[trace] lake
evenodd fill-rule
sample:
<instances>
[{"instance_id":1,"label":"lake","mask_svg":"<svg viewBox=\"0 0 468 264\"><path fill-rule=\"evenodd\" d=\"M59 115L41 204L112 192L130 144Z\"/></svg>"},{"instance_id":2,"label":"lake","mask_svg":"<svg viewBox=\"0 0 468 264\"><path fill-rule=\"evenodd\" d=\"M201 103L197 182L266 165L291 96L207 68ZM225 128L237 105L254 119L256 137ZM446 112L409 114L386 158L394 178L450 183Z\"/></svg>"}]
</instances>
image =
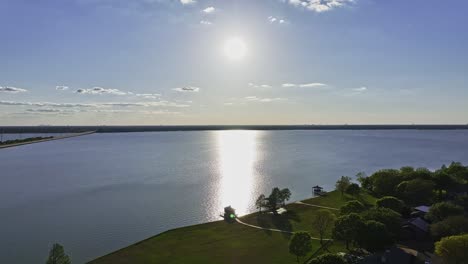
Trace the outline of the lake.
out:
<instances>
[{"instance_id":1,"label":"lake","mask_svg":"<svg viewBox=\"0 0 468 264\"><path fill-rule=\"evenodd\" d=\"M249 131L227 130L222 131L120 133L96 134L5 149L0 149L0 263L43 263L53 242L60 242L71 256L74 263L82 263L169 229L199 223L218 220L224 206L232 205L240 215L255 211L254 203L257 196L262 193L268 194L272 187L291 188L293 201L311 196L311 187L318 184L330 190L341 175L353 176L360 171L370 173L383 168L398 168L407 165L435 169L452 161L468 162L468 130L375 130Z\"/></svg>"}]
</instances>

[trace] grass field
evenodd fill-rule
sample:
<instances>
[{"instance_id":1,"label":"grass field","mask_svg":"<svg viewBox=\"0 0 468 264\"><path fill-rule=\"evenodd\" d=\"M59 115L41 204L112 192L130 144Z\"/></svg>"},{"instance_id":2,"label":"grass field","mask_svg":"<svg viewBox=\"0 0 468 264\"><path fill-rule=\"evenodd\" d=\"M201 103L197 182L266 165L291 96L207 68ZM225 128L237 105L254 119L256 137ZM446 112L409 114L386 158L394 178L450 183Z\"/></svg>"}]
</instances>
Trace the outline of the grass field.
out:
<instances>
[{"instance_id":1,"label":"grass field","mask_svg":"<svg viewBox=\"0 0 468 264\"><path fill-rule=\"evenodd\" d=\"M236 223L227 223L223 221L214 222L175 229L150 238L102 257L90 262L94 264L143 263L147 264L154 263L297 263L295 256L288 253L289 234L255 229ZM241 217L242 221L255 225L271 228L284 229L292 231L309 231L312 236L319 236L312 226L311 221L314 214L319 208L296 204L291 204L286 206L288 213L284 215L275 217L268 214L260 214L256 213ZM304 202L338 208L353 198L346 195L342 196L336 192L331 192L326 196L305 200ZM343 243L336 241L328 249L332 252L341 252L345 251ZM361 199L368 204L375 203L375 199L368 195L362 195ZM317 251L320 247L319 241L313 241L312 252ZM338 210L332 212L339 214ZM304 260L311 256L307 256Z\"/></svg>"}]
</instances>

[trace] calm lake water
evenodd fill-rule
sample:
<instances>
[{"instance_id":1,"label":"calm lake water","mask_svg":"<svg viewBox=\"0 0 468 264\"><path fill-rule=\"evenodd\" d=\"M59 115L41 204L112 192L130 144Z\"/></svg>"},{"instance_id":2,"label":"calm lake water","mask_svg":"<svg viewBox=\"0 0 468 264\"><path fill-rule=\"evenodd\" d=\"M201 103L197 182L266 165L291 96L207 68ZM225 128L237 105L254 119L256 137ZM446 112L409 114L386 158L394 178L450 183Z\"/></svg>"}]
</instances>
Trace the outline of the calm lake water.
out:
<instances>
[{"instance_id":1,"label":"calm lake water","mask_svg":"<svg viewBox=\"0 0 468 264\"><path fill-rule=\"evenodd\" d=\"M468 131L401 130L387 131L348 131L223 131L96 134L0 150L0 263L41 263L46 259L51 243L60 242L70 254L74 263L83 263L97 257L169 229L203 222L217 220L224 206L231 205L241 214L254 211L254 199L261 193L268 193L274 186L291 188L293 201L311 196L311 186L318 184L330 190L338 177L364 171L369 174L381 168L398 168L405 165L435 169L452 161L468 162Z\"/></svg>"}]
</instances>

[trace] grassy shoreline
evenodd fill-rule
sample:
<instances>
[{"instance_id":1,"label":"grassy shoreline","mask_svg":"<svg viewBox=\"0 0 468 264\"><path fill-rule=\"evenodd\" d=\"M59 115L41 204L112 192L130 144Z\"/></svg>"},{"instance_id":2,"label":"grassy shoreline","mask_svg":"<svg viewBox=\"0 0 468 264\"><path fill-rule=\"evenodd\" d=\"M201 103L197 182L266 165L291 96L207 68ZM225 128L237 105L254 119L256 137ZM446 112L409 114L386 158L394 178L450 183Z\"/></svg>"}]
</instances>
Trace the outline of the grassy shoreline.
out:
<instances>
[{"instance_id":1,"label":"grassy shoreline","mask_svg":"<svg viewBox=\"0 0 468 264\"><path fill-rule=\"evenodd\" d=\"M63 136L46 138L41 139L37 140L27 141L23 142L15 143L4 145L0 145L0 149L15 147L25 145L44 142L50 141L63 139L81 136L87 135L95 133L95 131L86 131L88 132L76 133L72 134Z\"/></svg>"},{"instance_id":2,"label":"grassy shoreline","mask_svg":"<svg viewBox=\"0 0 468 264\"><path fill-rule=\"evenodd\" d=\"M296 258L288 252L289 234L256 229L236 223L229 223L222 221L217 221L174 229L172 229L148 238L91 261L90 264L125 263L296 263ZM316 236L316 232L312 228L311 219L315 212L321 209L298 204L292 203L285 206L289 212L285 215L274 217L268 214L253 213L240 217L242 221L254 225L271 228L286 229L293 231L307 231ZM348 195L341 196L338 192L334 191L325 196L303 200L303 202L339 208L348 201L354 199ZM328 248L332 252L345 252L345 247L340 241L336 241ZM375 198L364 193L361 198L365 203L374 204ZM313 241L312 252L304 260L320 249L320 241Z\"/></svg>"}]
</instances>

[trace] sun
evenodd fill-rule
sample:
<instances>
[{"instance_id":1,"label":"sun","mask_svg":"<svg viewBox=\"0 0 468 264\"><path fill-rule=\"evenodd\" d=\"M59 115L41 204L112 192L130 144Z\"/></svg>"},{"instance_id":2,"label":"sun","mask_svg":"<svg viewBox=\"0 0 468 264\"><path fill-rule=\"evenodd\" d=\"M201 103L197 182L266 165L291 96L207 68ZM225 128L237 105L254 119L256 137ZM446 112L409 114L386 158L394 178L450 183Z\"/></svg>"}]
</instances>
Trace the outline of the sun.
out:
<instances>
[{"instance_id":1,"label":"sun","mask_svg":"<svg viewBox=\"0 0 468 264\"><path fill-rule=\"evenodd\" d=\"M231 60L239 60L245 57L247 52L247 46L243 39L241 38L236 37L232 37L232 38L227 39L224 45L224 52L227 57Z\"/></svg>"}]
</instances>

